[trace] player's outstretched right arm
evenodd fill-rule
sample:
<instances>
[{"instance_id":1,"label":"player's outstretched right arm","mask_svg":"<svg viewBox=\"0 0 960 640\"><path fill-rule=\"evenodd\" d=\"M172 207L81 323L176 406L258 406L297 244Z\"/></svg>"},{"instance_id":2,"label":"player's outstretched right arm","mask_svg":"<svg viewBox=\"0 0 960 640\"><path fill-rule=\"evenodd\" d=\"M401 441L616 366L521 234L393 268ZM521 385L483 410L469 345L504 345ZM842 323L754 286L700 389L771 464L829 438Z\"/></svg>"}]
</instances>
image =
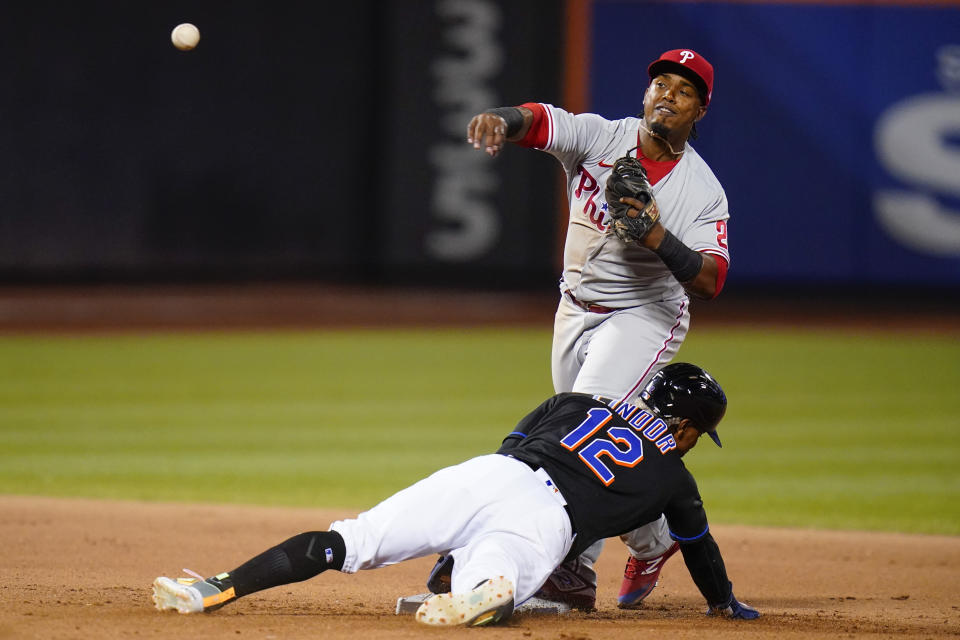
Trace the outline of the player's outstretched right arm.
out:
<instances>
[{"instance_id":1,"label":"player's outstretched right arm","mask_svg":"<svg viewBox=\"0 0 960 640\"><path fill-rule=\"evenodd\" d=\"M747 620L759 617L759 611L740 602L735 598L718 545L711 535L700 495L692 475L686 471L685 480L677 493L666 506L664 511L670 530L671 537L679 542L682 555L691 577L708 604L708 614Z\"/></svg>"},{"instance_id":2,"label":"player's outstretched right arm","mask_svg":"<svg viewBox=\"0 0 960 640\"><path fill-rule=\"evenodd\" d=\"M736 619L751 620L760 617L759 611L737 600L732 589L732 584L727 577L725 567L717 545L709 532L705 532L695 541L680 540L680 547L685 563L694 582L708 603L707 615L714 615Z\"/></svg>"},{"instance_id":3,"label":"player's outstretched right arm","mask_svg":"<svg viewBox=\"0 0 960 640\"><path fill-rule=\"evenodd\" d=\"M476 115L471 119L467 129L467 142L477 149L482 149L493 158L502 150L504 142L522 140L529 130L533 122L533 112L525 107L499 107Z\"/></svg>"}]
</instances>

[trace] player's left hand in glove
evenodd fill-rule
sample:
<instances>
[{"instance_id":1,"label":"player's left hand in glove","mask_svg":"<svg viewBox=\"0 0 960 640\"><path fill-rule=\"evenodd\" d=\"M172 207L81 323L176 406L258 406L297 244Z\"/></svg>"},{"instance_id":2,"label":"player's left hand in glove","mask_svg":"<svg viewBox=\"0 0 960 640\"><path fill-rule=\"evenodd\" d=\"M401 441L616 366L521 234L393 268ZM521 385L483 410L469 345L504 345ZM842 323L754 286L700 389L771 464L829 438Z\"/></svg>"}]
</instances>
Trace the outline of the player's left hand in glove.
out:
<instances>
[{"instance_id":1,"label":"player's left hand in glove","mask_svg":"<svg viewBox=\"0 0 960 640\"><path fill-rule=\"evenodd\" d=\"M642 240L658 220L660 215L644 168L638 159L628 154L616 160L606 182L605 194L613 232L623 241L630 242ZM621 202L621 198L633 198L636 204Z\"/></svg>"},{"instance_id":2,"label":"player's left hand in glove","mask_svg":"<svg viewBox=\"0 0 960 640\"><path fill-rule=\"evenodd\" d=\"M730 598L726 604L720 605L710 605L705 615L726 617L733 619L751 620L760 617L760 612L746 604L739 602L731 592Z\"/></svg>"}]
</instances>

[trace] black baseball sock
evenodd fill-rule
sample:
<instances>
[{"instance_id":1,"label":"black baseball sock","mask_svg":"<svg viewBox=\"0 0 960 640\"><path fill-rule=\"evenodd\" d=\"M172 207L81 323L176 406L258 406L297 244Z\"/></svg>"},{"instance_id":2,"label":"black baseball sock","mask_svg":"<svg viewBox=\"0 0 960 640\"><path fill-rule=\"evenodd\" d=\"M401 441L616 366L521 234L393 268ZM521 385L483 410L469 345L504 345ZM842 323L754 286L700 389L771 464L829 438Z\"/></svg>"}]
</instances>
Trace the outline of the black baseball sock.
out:
<instances>
[{"instance_id":1,"label":"black baseball sock","mask_svg":"<svg viewBox=\"0 0 960 640\"><path fill-rule=\"evenodd\" d=\"M328 569L341 570L345 559L345 544L340 534L334 531L301 533L260 554L233 570L206 580L224 590L233 587L237 597L285 584L307 580Z\"/></svg>"}]
</instances>

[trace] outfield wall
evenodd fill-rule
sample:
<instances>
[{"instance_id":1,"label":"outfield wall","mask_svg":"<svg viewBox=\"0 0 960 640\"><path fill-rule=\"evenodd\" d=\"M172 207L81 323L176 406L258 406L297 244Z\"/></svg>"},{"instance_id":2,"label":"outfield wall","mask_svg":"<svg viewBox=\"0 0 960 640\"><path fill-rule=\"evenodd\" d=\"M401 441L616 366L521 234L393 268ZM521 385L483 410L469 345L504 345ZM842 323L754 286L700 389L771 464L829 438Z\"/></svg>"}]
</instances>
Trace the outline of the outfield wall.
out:
<instances>
[{"instance_id":1,"label":"outfield wall","mask_svg":"<svg viewBox=\"0 0 960 640\"><path fill-rule=\"evenodd\" d=\"M556 279L563 211L558 165L548 155L514 148L492 161L462 142L469 115L490 106L537 100L616 117L639 112L647 62L665 49L690 45L710 58L718 72L713 102L696 143L727 189L732 211L730 288L777 285L960 287L960 3L870 3L644 2L624 0L358 0L330 11L325 3L294 1L127 2L122 0L40 1L7 6L0 64L7 89L0 94L0 203L0 282L294 279L331 282L463 284L543 290ZM198 49L185 54L170 46L169 30L183 20L197 23L203 35Z\"/></svg>"}]
</instances>

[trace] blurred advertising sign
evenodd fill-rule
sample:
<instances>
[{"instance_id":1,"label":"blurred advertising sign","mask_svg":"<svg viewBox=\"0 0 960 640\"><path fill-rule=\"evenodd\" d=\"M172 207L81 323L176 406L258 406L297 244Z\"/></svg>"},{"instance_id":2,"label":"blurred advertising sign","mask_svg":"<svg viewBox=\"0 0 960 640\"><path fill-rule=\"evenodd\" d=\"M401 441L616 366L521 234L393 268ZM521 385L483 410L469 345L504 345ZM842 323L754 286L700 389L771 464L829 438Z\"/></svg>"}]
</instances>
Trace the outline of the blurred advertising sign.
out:
<instances>
[{"instance_id":1,"label":"blurred advertising sign","mask_svg":"<svg viewBox=\"0 0 960 640\"><path fill-rule=\"evenodd\" d=\"M787 3L731 2L641 2L594 0L593 7L590 110L612 118L639 113L646 81L646 64L665 50L691 47L709 59L716 71L713 99L705 117L698 125L699 139L692 142L724 185L730 204L731 284L831 283L840 284L960 285L960 3L889 2Z\"/></svg>"},{"instance_id":2,"label":"blurred advertising sign","mask_svg":"<svg viewBox=\"0 0 960 640\"><path fill-rule=\"evenodd\" d=\"M875 140L877 157L887 172L901 181L905 187L897 189L880 189L874 193L874 209L879 223L897 241L919 252L954 257L960 256L960 210L941 203L940 195L960 198L960 148L956 143L960 130L960 45L945 45L940 47L934 61L942 91L912 95L892 105L884 111L875 126ZM957 37L960 42L960 22Z\"/></svg>"},{"instance_id":3,"label":"blurred advertising sign","mask_svg":"<svg viewBox=\"0 0 960 640\"><path fill-rule=\"evenodd\" d=\"M497 106L519 104L528 100L556 100L560 87L563 13L553 0L534 0L519 3L508 0L431 0L420 2L394 1L384 5L387 38L382 47L385 98L389 121L382 126L385 134L381 148L392 169L387 199L392 214L385 217L384 262L391 274L429 273L430 281L474 276L489 283L529 278L530 273L554 273L555 161L517 148L494 159L466 144L466 128L473 115Z\"/></svg>"}]
</instances>

